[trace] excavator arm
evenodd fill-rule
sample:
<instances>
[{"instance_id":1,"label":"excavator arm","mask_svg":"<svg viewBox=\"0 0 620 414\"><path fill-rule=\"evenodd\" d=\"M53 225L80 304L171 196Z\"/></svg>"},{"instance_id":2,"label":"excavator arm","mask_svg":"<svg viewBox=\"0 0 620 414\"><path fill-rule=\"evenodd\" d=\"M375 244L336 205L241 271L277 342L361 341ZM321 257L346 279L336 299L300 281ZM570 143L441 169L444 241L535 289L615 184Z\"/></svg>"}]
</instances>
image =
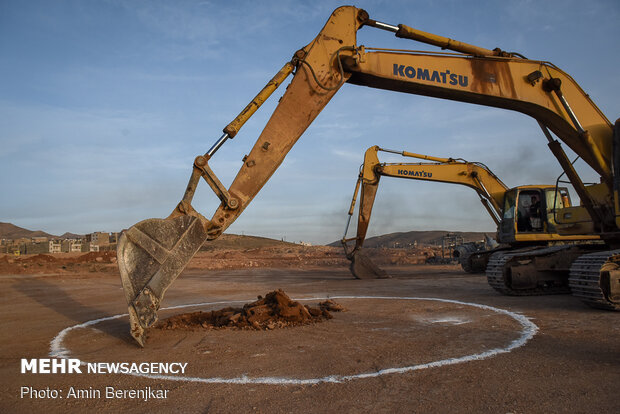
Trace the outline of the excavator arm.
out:
<instances>
[{"instance_id":1,"label":"excavator arm","mask_svg":"<svg viewBox=\"0 0 620 414\"><path fill-rule=\"evenodd\" d=\"M352 53L357 31L368 17L366 13L353 7L341 7L335 11L317 37L308 45L296 52L293 57L267 85L224 130L224 134L207 153L195 159L192 173L182 200L167 219L148 219L133 226L121 235L117 249L118 263L129 311L131 334L142 347L145 342L145 330L157 321L157 312L165 292L206 240L214 240L236 220L280 165L291 148L324 107L350 76L342 70L339 56ZM227 140L234 137L243 125L294 69L295 75L249 154L245 156L240 170L230 187L226 189L207 163ZM210 220L198 213L191 204L194 193L202 177L221 200L221 204Z\"/></svg>"},{"instance_id":2,"label":"excavator arm","mask_svg":"<svg viewBox=\"0 0 620 414\"><path fill-rule=\"evenodd\" d=\"M131 333L140 345L144 345L144 330L154 324L165 292L205 241L217 238L245 209L282 162L287 153L328 102L345 82L383 89L451 99L520 111L536 118L546 132L550 129L600 174L604 182L610 185L611 124L570 77L549 63L528 60L497 50L492 51L415 30L404 25L394 26L371 20L365 11L346 5L334 11L323 28L312 42L298 51L274 78L239 115L224 130L224 134L207 153L196 158L188 185L182 200L167 219L149 219L134 225L123 234L117 248L119 268L130 315ZM230 187L226 189L208 165L210 159L228 139L234 138L242 126L264 101L294 71L294 76L286 91ZM356 32L365 25L395 32L397 36L435 45L461 53L452 55L380 50L372 51L356 44ZM210 220L195 210L191 204L194 192L202 177L222 202ZM591 198L576 173L566 172L599 228L610 222L608 213ZM571 165L557 143L552 149L566 170Z\"/></svg>"},{"instance_id":3,"label":"excavator arm","mask_svg":"<svg viewBox=\"0 0 620 414\"><path fill-rule=\"evenodd\" d=\"M426 155L382 149L376 145L367 149L356 186L348 214L349 218L342 241L347 257L354 262L352 269L353 273L358 277L363 273L360 266L355 263L356 257L364 242L367 232L380 178L384 176L464 185L475 190L494 222L499 226L504 195L509 188L483 164L459 159L434 157ZM378 158L378 152L386 152L398 154L403 156L433 162L405 163L381 163ZM346 237L351 218L354 213L358 192L360 196L356 237L348 239ZM349 250L348 243L355 240L355 246Z\"/></svg>"}]
</instances>

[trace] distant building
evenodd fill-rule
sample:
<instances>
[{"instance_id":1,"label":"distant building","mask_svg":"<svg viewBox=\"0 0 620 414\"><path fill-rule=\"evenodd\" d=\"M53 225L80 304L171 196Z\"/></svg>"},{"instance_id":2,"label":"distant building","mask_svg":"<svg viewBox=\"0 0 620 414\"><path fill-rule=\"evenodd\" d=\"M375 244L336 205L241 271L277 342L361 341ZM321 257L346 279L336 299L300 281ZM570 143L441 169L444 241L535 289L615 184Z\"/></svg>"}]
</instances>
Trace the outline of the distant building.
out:
<instances>
[{"instance_id":1,"label":"distant building","mask_svg":"<svg viewBox=\"0 0 620 414\"><path fill-rule=\"evenodd\" d=\"M98 246L111 244L110 243L110 234L106 232L93 232L95 233L91 233L86 236L86 240L92 244L90 245L98 245ZM91 251L93 251L92 248Z\"/></svg>"},{"instance_id":2,"label":"distant building","mask_svg":"<svg viewBox=\"0 0 620 414\"><path fill-rule=\"evenodd\" d=\"M81 240L72 240L68 242L69 244L69 251L72 252L82 252L82 244L83 244Z\"/></svg>"},{"instance_id":3,"label":"distant building","mask_svg":"<svg viewBox=\"0 0 620 414\"><path fill-rule=\"evenodd\" d=\"M38 254L49 253L49 242L43 242L35 243L28 241L30 242L18 244L18 251L22 254Z\"/></svg>"},{"instance_id":4,"label":"distant building","mask_svg":"<svg viewBox=\"0 0 620 414\"><path fill-rule=\"evenodd\" d=\"M50 253L55 254L69 252L77 253L81 252L104 251L111 251L116 249L116 245L122 233L120 232L109 233L105 232L95 232L86 235L80 238L51 239L47 237L40 236L28 238L10 239L0 239L0 254L10 254L14 253L21 254L37 254Z\"/></svg>"},{"instance_id":5,"label":"distant building","mask_svg":"<svg viewBox=\"0 0 620 414\"><path fill-rule=\"evenodd\" d=\"M63 252L62 251L62 242L59 240L51 240L49 241L49 245L48 252L54 254Z\"/></svg>"},{"instance_id":6,"label":"distant building","mask_svg":"<svg viewBox=\"0 0 620 414\"><path fill-rule=\"evenodd\" d=\"M119 232L111 232L109 236L109 242L112 244L117 243L119 238L120 238L121 233Z\"/></svg>"}]
</instances>

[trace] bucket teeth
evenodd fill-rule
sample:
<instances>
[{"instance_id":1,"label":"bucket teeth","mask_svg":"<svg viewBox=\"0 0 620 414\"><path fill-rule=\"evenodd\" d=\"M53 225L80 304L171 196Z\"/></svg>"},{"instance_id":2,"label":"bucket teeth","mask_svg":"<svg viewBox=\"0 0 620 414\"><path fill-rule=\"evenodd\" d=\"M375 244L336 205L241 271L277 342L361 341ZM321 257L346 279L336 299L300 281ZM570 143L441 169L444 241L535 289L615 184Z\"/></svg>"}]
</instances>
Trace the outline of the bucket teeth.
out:
<instances>
[{"instance_id":1,"label":"bucket teeth","mask_svg":"<svg viewBox=\"0 0 620 414\"><path fill-rule=\"evenodd\" d=\"M144 328L140 325L139 321L134 309L130 305L129 309L130 331L131 335L140 346L144 348L146 337Z\"/></svg>"}]
</instances>

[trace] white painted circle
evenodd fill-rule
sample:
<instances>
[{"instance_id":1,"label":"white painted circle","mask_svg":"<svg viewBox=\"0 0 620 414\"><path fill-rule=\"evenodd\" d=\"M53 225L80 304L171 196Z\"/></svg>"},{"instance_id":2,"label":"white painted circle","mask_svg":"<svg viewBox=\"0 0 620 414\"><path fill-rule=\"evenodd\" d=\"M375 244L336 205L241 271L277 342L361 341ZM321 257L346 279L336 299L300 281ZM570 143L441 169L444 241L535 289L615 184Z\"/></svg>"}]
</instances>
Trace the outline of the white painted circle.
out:
<instances>
[{"instance_id":1,"label":"white painted circle","mask_svg":"<svg viewBox=\"0 0 620 414\"><path fill-rule=\"evenodd\" d=\"M330 296L329 298L325 297L301 298L292 300L301 301L337 299L407 300L436 301L474 307L505 315L517 321L522 327L521 335L505 347L488 350L480 353L426 363L401 367L393 367L351 375L342 375L334 374L317 378L300 379L289 377L257 377L253 378L245 376L230 378L212 377L208 378L128 373L128 375L153 379L214 384L257 384L280 385L309 385L323 383L340 383L348 381L377 377L390 374L400 374L419 370L463 363L473 361L483 360L503 353L507 353L526 344L538 332L538 327L525 316L514 312L486 305L440 298L369 296ZM64 337L72 330L90 327L102 322L122 318L128 314L121 314L92 320L63 329L50 341L50 357L70 359L70 352L63 344ZM208 302L175 306L161 309L162 310L178 309L192 307L239 303L244 303L248 301L227 301L223 302Z\"/></svg>"}]
</instances>

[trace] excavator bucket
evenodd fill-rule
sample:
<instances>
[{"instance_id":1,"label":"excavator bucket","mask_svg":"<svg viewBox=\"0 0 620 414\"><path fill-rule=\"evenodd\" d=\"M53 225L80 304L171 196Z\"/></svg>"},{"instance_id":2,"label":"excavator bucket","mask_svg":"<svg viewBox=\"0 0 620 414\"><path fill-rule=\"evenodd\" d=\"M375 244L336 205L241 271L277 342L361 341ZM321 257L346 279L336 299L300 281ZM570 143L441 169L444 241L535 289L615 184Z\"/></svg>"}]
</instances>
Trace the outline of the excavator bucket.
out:
<instances>
[{"instance_id":1,"label":"excavator bucket","mask_svg":"<svg viewBox=\"0 0 620 414\"><path fill-rule=\"evenodd\" d=\"M157 322L157 312L166 290L182 271L207 238L207 233L200 219L194 216L183 215L174 218L162 219L147 219L136 224L123 233L117 246L117 258L123 287L128 304L131 334L142 347L145 342L145 330Z\"/></svg>"},{"instance_id":2,"label":"excavator bucket","mask_svg":"<svg viewBox=\"0 0 620 414\"><path fill-rule=\"evenodd\" d=\"M351 273L358 279L390 278L388 274L373 263L369 257L361 251L357 250L350 258L351 262L350 269Z\"/></svg>"}]
</instances>

